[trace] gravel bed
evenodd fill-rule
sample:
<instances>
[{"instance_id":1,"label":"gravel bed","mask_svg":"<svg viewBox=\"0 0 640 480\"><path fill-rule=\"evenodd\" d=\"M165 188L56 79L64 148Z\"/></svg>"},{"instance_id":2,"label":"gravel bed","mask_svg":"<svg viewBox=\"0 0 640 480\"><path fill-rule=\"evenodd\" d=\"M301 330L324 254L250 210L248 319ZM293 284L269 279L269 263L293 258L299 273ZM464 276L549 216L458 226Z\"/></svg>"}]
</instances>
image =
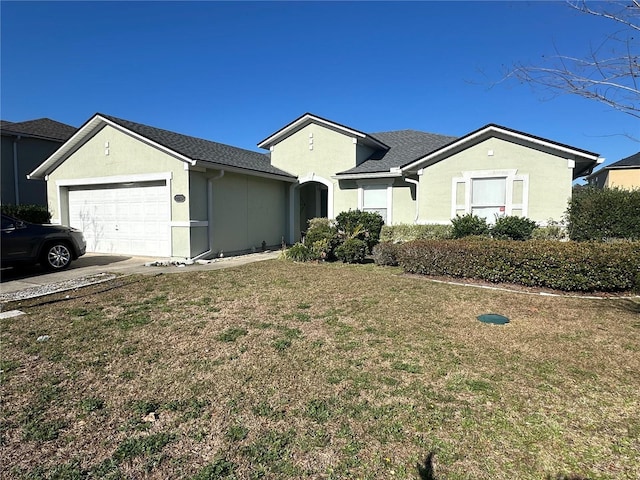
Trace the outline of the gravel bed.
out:
<instances>
[{"instance_id":1,"label":"gravel bed","mask_svg":"<svg viewBox=\"0 0 640 480\"><path fill-rule=\"evenodd\" d=\"M61 292L108 281L116 278L116 274L100 273L74 279L55 283L32 287L15 292L0 294L0 303L4 303L12 301L21 300L38 297Z\"/></svg>"}]
</instances>

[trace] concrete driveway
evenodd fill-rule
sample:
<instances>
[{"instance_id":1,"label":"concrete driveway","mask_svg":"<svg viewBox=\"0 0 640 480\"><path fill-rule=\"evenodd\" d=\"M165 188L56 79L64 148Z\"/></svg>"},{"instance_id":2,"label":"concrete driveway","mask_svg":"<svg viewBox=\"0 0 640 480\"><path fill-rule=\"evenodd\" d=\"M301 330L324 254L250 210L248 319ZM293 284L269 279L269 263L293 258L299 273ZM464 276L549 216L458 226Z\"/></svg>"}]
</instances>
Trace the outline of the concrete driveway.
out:
<instances>
[{"instance_id":1,"label":"concrete driveway","mask_svg":"<svg viewBox=\"0 0 640 480\"><path fill-rule=\"evenodd\" d=\"M144 266L146 264L158 261L158 257L142 257L118 256L103 254L87 254L74 261L68 269L63 271L50 273L37 266L24 267L19 269L9 268L0 270L0 294L4 295L44 286L65 283L87 277L96 278L103 274L127 275L134 274L183 273L197 271L227 268L254 262L278 258L280 251L269 251L214 260L210 263L181 266Z\"/></svg>"}]
</instances>

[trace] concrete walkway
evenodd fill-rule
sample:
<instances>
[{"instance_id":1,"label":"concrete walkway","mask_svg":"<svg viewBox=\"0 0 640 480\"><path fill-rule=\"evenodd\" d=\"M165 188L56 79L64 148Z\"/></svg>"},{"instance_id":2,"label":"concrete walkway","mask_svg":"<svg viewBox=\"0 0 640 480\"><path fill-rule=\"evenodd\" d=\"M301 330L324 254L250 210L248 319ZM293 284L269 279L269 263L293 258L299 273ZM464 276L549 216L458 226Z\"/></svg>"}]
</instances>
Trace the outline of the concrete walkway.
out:
<instances>
[{"instance_id":1,"label":"concrete walkway","mask_svg":"<svg viewBox=\"0 0 640 480\"><path fill-rule=\"evenodd\" d=\"M96 278L96 283L103 274L120 275L143 274L154 275L159 273L166 274L213 270L233 267L250 263L278 258L281 252L276 251L263 252L219 259L214 260L207 264L196 264L184 266L144 266L146 264L158 261L158 258L142 257L117 256L102 254L87 254L72 263L69 269L63 271L50 273L45 271L38 266L34 266L17 269L4 269L0 271L0 293L3 297L9 294L22 291L36 287L43 287L58 284L66 284L88 278Z\"/></svg>"}]
</instances>

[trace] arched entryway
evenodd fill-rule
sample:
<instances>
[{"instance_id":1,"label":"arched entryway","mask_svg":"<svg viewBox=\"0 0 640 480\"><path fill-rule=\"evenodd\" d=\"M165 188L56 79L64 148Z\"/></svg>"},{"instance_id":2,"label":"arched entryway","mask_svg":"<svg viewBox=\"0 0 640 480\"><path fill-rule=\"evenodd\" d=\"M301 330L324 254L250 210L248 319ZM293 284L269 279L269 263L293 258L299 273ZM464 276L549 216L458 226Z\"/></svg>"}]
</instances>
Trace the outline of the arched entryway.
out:
<instances>
[{"instance_id":1,"label":"arched entryway","mask_svg":"<svg viewBox=\"0 0 640 480\"><path fill-rule=\"evenodd\" d=\"M306 231L309 219L321 217L333 218L333 182L313 174L300 178L298 183L291 186L290 197L290 235L289 242L293 243L299 240L302 232Z\"/></svg>"}]
</instances>

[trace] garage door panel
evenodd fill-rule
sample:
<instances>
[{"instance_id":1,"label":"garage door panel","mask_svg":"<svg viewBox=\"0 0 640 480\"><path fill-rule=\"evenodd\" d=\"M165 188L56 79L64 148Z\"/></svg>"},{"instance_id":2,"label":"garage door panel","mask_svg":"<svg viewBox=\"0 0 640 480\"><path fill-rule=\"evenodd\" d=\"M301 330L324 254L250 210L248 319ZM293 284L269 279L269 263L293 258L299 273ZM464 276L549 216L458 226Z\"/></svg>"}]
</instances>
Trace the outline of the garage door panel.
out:
<instances>
[{"instance_id":1,"label":"garage door panel","mask_svg":"<svg viewBox=\"0 0 640 480\"><path fill-rule=\"evenodd\" d=\"M105 185L94 187L76 187L69 190L69 213L70 225L83 231L87 242L87 251L101 253L113 253L135 255L162 256L170 256L170 232L169 228L170 212L169 194L165 185L154 184L131 186Z\"/></svg>"}]
</instances>

